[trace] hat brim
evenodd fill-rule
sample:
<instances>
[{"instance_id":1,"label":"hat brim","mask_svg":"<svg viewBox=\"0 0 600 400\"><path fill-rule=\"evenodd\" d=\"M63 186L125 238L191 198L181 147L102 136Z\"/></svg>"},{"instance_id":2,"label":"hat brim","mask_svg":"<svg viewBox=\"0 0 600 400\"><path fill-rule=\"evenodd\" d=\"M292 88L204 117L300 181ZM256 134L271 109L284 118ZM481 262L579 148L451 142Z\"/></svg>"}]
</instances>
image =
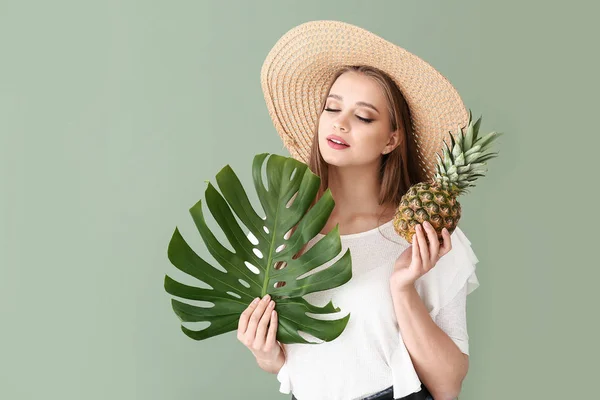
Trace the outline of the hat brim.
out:
<instances>
[{"instance_id":1,"label":"hat brim","mask_svg":"<svg viewBox=\"0 0 600 400\"><path fill-rule=\"evenodd\" d=\"M292 28L282 36L267 55L261 70L261 85L269 113L284 145L295 159L308 163L314 130L323 97L334 74L339 68L349 65L368 65L382 70L394 80L405 98L410 110L413 133L416 144L416 160L424 178L431 181L435 173L436 152L440 152L449 132L456 133L468 123L468 113L457 91L445 77L429 64L414 54L362 28L339 21L311 21Z\"/></svg>"}]
</instances>

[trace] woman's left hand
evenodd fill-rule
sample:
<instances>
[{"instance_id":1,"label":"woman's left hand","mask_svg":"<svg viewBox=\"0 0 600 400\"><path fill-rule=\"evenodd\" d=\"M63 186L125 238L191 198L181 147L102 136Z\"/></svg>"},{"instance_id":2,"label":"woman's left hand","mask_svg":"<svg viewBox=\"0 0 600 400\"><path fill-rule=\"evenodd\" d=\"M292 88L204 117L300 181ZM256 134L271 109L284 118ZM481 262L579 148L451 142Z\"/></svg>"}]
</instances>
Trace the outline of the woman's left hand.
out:
<instances>
[{"instance_id":1,"label":"woman's left hand","mask_svg":"<svg viewBox=\"0 0 600 400\"><path fill-rule=\"evenodd\" d=\"M429 222L425 221L422 227L420 224L415 226L416 232L413 238L413 244L406 249L398 258L395 263L393 272L390 278L390 285L393 290L403 290L414 286L415 281L426 273L435 266L439 259L450 251L452 247L450 235L445 227L442 232L443 240L443 245L440 245L437 234ZM425 237L426 232L430 245L427 244ZM425 232L423 230L424 225Z\"/></svg>"}]
</instances>

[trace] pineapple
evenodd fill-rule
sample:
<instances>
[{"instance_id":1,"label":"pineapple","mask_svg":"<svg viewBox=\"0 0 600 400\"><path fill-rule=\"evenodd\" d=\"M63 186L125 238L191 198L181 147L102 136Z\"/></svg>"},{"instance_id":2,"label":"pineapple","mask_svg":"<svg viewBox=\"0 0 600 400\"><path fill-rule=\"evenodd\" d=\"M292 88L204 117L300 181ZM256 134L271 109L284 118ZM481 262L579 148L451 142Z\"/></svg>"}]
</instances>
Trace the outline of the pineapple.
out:
<instances>
[{"instance_id":1,"label":"pineapple","mask_svg":"<svg viewBox=\"0 0 600 400\"><path fill-rule=\"evenodd\" d=\"M452 145L450 149L444 141L443 159L437 154L436 172L431 182L421 182L411 186L401 199L393 221L394 228L397 233L411 243L415 232L415 226L427 221L434 227L438 235L438 240L443 241L442 230L445 226L451 235L460 221L461 213L461 206L457 200L458 196L469 192L467 188L476 185L472 184L477 178L485 176L486 168L486 161L497 156L497 152L484 154L491 142L502 133L492 132L482 138L478 138L481 116L473 125L471 112L469 110L469 121L465 134L459 126L459 133L456 140L450 132Z\"/></svg>"}]
</instances>

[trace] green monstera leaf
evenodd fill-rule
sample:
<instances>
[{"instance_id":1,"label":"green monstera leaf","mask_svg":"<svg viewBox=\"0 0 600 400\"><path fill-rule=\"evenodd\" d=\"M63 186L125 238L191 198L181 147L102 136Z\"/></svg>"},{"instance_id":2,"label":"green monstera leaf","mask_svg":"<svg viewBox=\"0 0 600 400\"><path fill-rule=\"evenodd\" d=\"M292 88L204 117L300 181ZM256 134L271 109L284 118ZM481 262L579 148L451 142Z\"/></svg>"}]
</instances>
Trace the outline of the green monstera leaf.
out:
<instances>
[{"instance_id":1,"label":"green monstera leaf","mask_svg":"<svg viewBox=\"0 0 600 400\"><path fill-rule=\"evenodd\" d=\"M334 207L334 201L329 190L311 207L319 188L320 178L311 172L307 165L292 158L272 154L266 164L267 189L264 184L261 171L268 152L254 156L252 168L254 185L267 219L259 216L251 205L239 179L228 164L215 176L222 196L209 181L205 192L206 204L234 250L230 251L220 243L206 225L200 200L189 211L206 247L222 269L210 265L193 251L176 228L168 247L168 258L175 267L209 285L212 289L189 286L165 276L164 287L168 293L181 298L212 303L213 306L202 307L172 299L173 309L182 322L209 322L210 326L198 331L181 326L184 333L195 340L202 340L237 329L240 316L254 298L270 294L276 304L278 319L277 340L283 343L311 343L298 334L299 329L324 341L334 340L344 331L351 314L339 319L330 320L314 318L306 313L318 315L340 312L331 301L323 307L318 307L307 302L302 295L337 287L349 281L353 275L349 248L334 264L306 276L302 276L330 261L341 253L341 246L338 225L301 256L293 258L309 240L315 237L325 225ZM245 234L233 213L251 233L250 237ZM279 269L274 268L277 262L285 266ZM286 234L298 225L291 235Z\"/></svg>"}]
</instances>

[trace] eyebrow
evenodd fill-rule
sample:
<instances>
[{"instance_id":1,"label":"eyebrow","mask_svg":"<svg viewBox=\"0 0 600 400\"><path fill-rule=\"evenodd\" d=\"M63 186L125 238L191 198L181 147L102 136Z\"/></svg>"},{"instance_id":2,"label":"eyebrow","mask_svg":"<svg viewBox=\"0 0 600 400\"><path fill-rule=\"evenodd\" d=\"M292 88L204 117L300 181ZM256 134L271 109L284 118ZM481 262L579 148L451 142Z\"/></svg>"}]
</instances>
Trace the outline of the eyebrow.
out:
<instances>
[{"instance_id":1,"label":"eyebrow","mask_svg":"<svg viewBox=\"0 0 600 400\"><path fill-rule=\"evenodd\" d=\"M372 109L378 113L379 113L378 109L373 105L369 103L360 101L362 102L357 102L356 105L361 106L367 107ZM343 101L342 97L336 94L329 94L328 97L334 98L338 100Z\"/></svg>"}]
</instances>

